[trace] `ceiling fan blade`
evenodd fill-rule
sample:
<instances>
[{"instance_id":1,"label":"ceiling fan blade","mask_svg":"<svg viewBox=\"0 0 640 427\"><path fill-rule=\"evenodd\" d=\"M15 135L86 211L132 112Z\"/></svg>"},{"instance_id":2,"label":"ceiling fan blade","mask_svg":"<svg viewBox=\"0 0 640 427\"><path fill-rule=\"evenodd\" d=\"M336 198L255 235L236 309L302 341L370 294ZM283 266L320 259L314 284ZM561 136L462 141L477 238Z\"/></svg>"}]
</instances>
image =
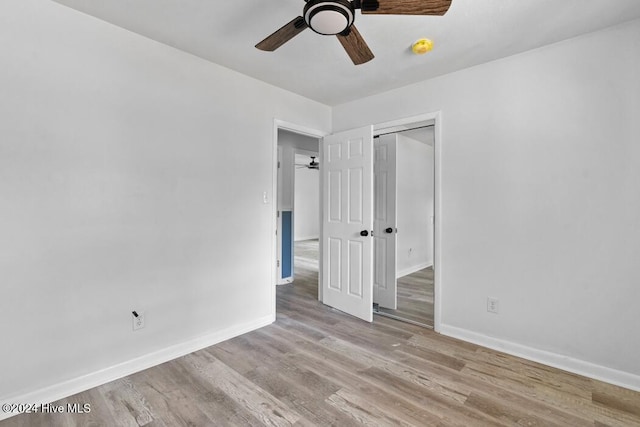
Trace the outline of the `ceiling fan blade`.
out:
<instances>
[{"instance_id":1,"label":"ceiling fan blade","mask_svg":"<svg viewBox=\"0 0 640 427\"><path fill-rule=\"evenodd\" d=\"M274 51L303 31L307 28L306 24L303 17L298 16L257 44L255 47L264 51Z\"/></svg>"},{"instance_id":2,"label":"ceiling fan blade","mask_svg":"<svg viewBox=\"0 0 640 427\"><path fill-rule=\"evenodd\" d=\"M362 14L382 14L405 15L444 15L450 7L452 0L377 0L378 6L376 10L373 6L366 6L367 0L362 0Z\"/></svg>"},{"instance_id":3,"label":"ceiling fan blade","mask_svg":"<svg viewBox=\"0 0 640 427\"><path fill-rule=\"evenodd\" d=\"M367 62L373 59L374 55L371 51L355 26L356 25L352 25L348 34L346 35L338 34L337 37L340 42L355 65L359 65Z\"/></svg>"}]
</instances>

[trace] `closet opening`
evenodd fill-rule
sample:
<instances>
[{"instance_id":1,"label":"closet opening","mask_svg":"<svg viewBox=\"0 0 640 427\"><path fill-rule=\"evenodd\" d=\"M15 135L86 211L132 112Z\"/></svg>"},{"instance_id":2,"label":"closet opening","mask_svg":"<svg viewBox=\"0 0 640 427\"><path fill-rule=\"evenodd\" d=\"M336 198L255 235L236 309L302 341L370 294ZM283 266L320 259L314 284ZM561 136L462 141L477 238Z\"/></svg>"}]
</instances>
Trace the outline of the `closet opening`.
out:
<instances>
[{"instance_id":1,"label":"closet opening","mask_svg":"<svg viewBox=\"0 0 640 427\"><path fill-rule=\"evenodd\" d=\"M425 121L378 132L374 138L374 258L373 310L375 314L430 328L434 328L434 307L435 213L435 122Z\"/></svg>"}]
</instances>

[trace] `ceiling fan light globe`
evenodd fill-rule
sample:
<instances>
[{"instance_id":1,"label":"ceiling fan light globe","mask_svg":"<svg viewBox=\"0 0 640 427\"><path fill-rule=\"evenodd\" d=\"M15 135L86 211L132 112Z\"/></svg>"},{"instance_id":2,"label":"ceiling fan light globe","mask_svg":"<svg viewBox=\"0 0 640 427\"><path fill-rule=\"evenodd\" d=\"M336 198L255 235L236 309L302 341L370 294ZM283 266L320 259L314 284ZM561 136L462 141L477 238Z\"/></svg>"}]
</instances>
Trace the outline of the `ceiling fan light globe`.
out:
<instances>
[{"instance_id":1,"label":"ceiling fan light globe","mask_svg":"<svg viewBox=\"0 0 640 427\"><path fill-rule=\"evenodd\" d=\"M311 18L310 25L313 30L321 34L328 35L334 35L343 32L348 26L348 22L345 16L336 11L327 10L329 11L320 11Z\"/></svg>"},{"instance_id":2,"label":"ceiling fan light globe","mask_svg":"<svg viewBox=\"0 0 640 427\"><path fill-rule=\"evenodd\" d=\"M306 5L304 9L304 18L307 25L315 32L324 35L335 35L344 32L353 24L355 15L353 6L349 1L343 0L310 0Z\"/></svg>"}]
</instances>

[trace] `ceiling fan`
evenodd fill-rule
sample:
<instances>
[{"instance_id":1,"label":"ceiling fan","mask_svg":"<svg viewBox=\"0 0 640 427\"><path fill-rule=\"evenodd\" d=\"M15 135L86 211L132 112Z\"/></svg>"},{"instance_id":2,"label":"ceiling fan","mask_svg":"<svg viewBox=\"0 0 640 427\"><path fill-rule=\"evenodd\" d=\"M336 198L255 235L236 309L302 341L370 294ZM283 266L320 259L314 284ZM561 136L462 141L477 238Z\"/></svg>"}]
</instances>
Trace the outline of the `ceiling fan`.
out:
<instances>
[{"instance_id":1,"label":"ceiling fan","mask_svg":"<svg viewBox=\"0 0 640 427\"><path fill-rule=\"evenodd\" d=\"M303 15L297 17L257 44L256 48L266 51L274 51L303 31L308 28L321 35L335 35L338 39L355 65L364 64L375 57L360 34L354 24L356 9L360 9L362 14L415 15L445 15L453 0L305 0L306 4L303 10Z\"/></svg>"},{"instance_id":2,"label":"ceiling fan","mask_svg":"<svg viewBox=\"0 0 640 427\"><path fill-rule=\"evenodd\" d=\"M296 168L303 168L319 170L319 163L315 160L317 156L310 156L311 160L310 163L304 163L302 164L296 163Z\"/></svg>"}]
</instances>

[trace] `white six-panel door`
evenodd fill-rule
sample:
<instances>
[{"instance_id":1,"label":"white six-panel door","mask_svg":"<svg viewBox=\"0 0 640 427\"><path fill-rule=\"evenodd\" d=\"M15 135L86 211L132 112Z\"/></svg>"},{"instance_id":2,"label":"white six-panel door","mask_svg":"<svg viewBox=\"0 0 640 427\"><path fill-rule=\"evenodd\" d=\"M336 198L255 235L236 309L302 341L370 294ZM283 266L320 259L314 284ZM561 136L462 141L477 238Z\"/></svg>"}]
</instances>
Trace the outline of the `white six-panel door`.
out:
<instances>
[{"instance_id":1,"label":"white six-panel door","mask_svg":"<svg viewBox=\"0 0 640 427\"><path fill-rule=\"evenodd\" d=\"M323 139L321 172L323 184L322 272L323 302L328 305L369 322L373 320L372 308L373 300L373 239L371 235L373 230L373 131L372 126L339 133L328 136Z\"/></svg>"},{"instance_id":2,"label":"white six-panel door","mask_svg":"<svg viewBox=\"0 0 640 427\"><path fill-rule=\"evenodd\" d=\"M373 302L390 309L397 309L396 248L397 244L396 223L397 214L396 199L397 187L396 170L397 136L393 134L380 136L374 140L374 263Z\"/></svg>"}]
</instances>

